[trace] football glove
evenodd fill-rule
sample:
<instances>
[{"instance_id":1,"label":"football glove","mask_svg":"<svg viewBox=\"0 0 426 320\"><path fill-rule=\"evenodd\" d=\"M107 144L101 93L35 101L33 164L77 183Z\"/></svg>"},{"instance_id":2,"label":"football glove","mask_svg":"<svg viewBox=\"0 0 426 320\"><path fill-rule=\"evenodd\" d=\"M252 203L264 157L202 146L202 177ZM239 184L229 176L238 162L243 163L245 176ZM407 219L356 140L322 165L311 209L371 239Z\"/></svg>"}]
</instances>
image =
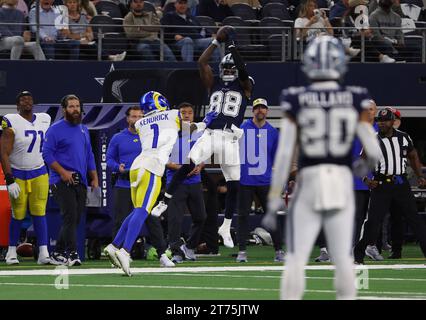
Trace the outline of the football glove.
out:
<instances>
[{"instance_id":1,"label":"football glove","mask_svg":"<svg viewBox=\"0 0 426 320\"><path fill-rule=\"evenodd\" d=\"M14 183L7 185L7 189L10 196L11 197L14 199L17 199L19 196L21 190L19 186L16 182L12 182Z\"/></svg>"},{"instance_id":2,"label":"football glove","mask_svg":"<svg viewBox=\"0 0 426 320\"><path fill-rule=\"evenodd\" d=\"M211 111L206 114L204 119L203 120L203 121L206 125L206 127L210 125L213 120L217 118L218 114L218 113L214 111Z\"/></svg>"}]
</instances>

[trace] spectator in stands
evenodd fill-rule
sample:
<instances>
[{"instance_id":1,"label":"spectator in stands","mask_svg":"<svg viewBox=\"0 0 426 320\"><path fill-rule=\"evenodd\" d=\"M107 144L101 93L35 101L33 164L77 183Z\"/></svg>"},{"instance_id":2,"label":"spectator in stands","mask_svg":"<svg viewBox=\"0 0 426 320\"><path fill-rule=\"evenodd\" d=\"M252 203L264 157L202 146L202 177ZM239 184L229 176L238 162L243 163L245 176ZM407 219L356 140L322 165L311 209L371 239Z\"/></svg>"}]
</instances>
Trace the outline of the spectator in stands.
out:
<instances>
[{"instance_id":1,"label":"spectator in stands","mask_svg":"<svg viewBox=\"0 0 426 320\"><path fill-rule=\"evenodd\" d=\"M200 173L205 164L199 164L191 171L176 191L168 206L168 233L169 243L173 256L172 261L176 263L182 263L184 258L191 261L196 260L194 251L199 243L200 238L206 218L206 209L203 197L203 191ZM201 136L201 134L195 132L183 131L174 147L167 165L167 184L169 184L175 174L187 160L190 149ZM188 206L192 219L192 223L189 237L185 244L180 239L184 214L186 205ZM178 106L183 121L194 122L194 108L190 103L184 102Z\"/></svg>"},{"instance_id":2,"label":"spectator in stands","mask_svg":"<svg viewBox=\"0 0 426 320\"><path fill-rule=\"evenodd\" d=\"M401 17L391 9L393 2L392 0L379 0L379 6L375 11L370 14L369 19L370 26L372 27L373 33L373 41L380 52L392 57L405 60L414 59L420 57L421 48L419 43L415 40L409 39L405 39L401 27Z\"/></svg>"},{"instance_id":3,"label":"spectator in stands","mask_svg":"<svg viewBox=\"0 0 426 320\"><path fill-rule=\"evenodd\" d=\"M221 22L227 17L233 15L232 11L228 5L226 4L226 0L200 0L199 6L198 9L198 14L196 15L204 16L208 16L212 18L213 18L216 23Z\"/></svg>"},{"instance_id":4,"label":"spectator in stands","mask_svg":"<svg viewBox=\"0 0 426 320\"><path fill-rule=\"evenodd\" d=\"M71 39L78 40L82 44L87 44L94 39L92 28L88 25L89 21L85 13L82 12L80 5L80 0L64 0L64 3L68 10L68 16L69 32L68 37Z\"/></svg>"},{"instance_id":5,"label":"spectator in stands","mask_svg":"<svg viewBox=\"0 0 426 320\"><path fill-rule=\"evenodd\" d=\"M336 1L334 5L331 6L329 14L329 20L332 21L335 19L342 18L349 10L350 9L349 2L348 0L338 0L340 1Z\"/></svg>"},{"instance_id":6,"label":"spectator in stands","mask_svg":"<svg viewBox=\"0 0 426 320\"><path fill-rule=\"evenodd\" d=\"M243 3L247 4L253 8L260 9L261 5L259 1L260 0L225 0L225 3L230 7L237 3Z\"/></svg>"},{"instance_id":7,"label":"spectator in stands","mask_svg":"<svg viewBox=\"0 0 426 320\"><path fill-rule=\"evenodd\" d=\"M90 21L96 14L97 16L97 11L95 6L92 1L88 0L81 0L81 13L86 15L87 20Z\"/></svg>"},{"instance_id":8,"label":"spectator in stands","mask_svg":"<svg viewBox=\"0 0 426 320\"><path fill-rule=\"evenodd\" d=\"M144 0L131 0L130 5L131 10L124 19L124 28L127 38L137 40L136 49L142 56L142 60L158 60L159 58L161 47L161 41L158 37L158 33L160 30L160 24L159 19L156 13L152 12L143 11L144 5ZM165 61L177 61L173 53L167 44L163 43L163 52ZM147 27L147 25L152 25L156 27Z\"/></svg>"},{"instance_id":9,"label":"spectator in stands","mask_svg":"<svg viewBox=\"0 0 426 320\"><path fill-rule=\"evenodd\" d=\"M391 9L396 13L402 18L405 17L400 5L400 0L392 0L392 4ZM368 6L369 12L370 14L376 10L378 8L379 4L379 0L372 0L368 2Z\"/></svg>"},{"instance_id":10,"label":"spectator in stands","mask_svg":"<svg viewBox=\"0 0 426 320\"><path fill-rule=\"evenodd\" d=\"M313 0L307 0L301 7L299 14L299 16L296 20L294 26L296 30L296 36L298 39L305 40L308 42L315 37L320 34L324 34L333 35L333 30L331 25L325 13L325 11L317 9L317 3Z\"/></svg>"},{"instance_id":11,"label":"spectator in stands","mask_svg":"<svg viewBox=\"0 0 426 320\"><path fill-rule=\"evenodd\" d=\"M31 33L25 29L25 26L20 24L25 22L24 14L16 8L18 1L16 0L4 0L0 10L0 23L15 23L18 25L0 25L0 50L10 50L10 60L19 60L23 51L24 50L28 51L33 55L36 60L45 60L45 56L40 46L35 42L31 42Z\"/></svg>"},{"instance_id":12,"label":"spectator in stands","mask_svg":"<svg viewBox=\"0 0 426 320\"><path fill-rule=\"evenodd\" d=\"M28 7L27 3L23 0L19 0L16 8L17 9L23 13L25 17L28 17Z\"/></svg>"},{"instance_id":13,"label":"spectator in stands","mask_svg":"<svg viewBox=\"0 0 426 320\"><path fill-rule=\"evenodd\" d=\"M358 14L354 12L356 8L361 5L367 5L369 1L365 0L350 0L349 3L350 10L346 12L342 18L342 25L346 28L342 31L344 36L351 39L353 47L357 48L361 48L362 37L364 37L365 45L365 55L366 61L372 60L373 61L377 61L384 63L394 63L396 60L381 52L380 47L377 47L375 42L373 42L373 31L369 28L368 19L363 19L366 21L359 22L361 21L355 22L360 19L358 19Z\"/></svg>"},{"instance_id":14,"label":"spectator in stands","mask_svg":"<svg viewBox=\"0 0 426 320\"><path fill-rule=\"evenodd\" d=\"M73 60L77 60L79 56L79 49L80 43L78 40L68 39L69 32L68 25L61 23L61 13L57 8L52 6L54 0L40 0L40 23L39 34L42 48L45 54L48 59L55 59L55 52L56 48L66 48L70 50L69 58ZM36 20L36 8L34 7L30 10L29 17L29 21L32 25L31 28L33 33L37 33Z\"/></svg>"},{"instance_id":15,"label":"spectator in stands","mask_svg":"<svg viewBox=\"0 0 426 320\"><path fill-rule=\"evenodd\" d=\"M176 46L180 51L182 60L186 62L192 62L194 57L194 51L201 52L205 50L211 43L213 39L212 37L204 38L201 34L201 28L198 28L199 24L192 15L187 14L187 0L177 0L175 3L176 12L169 12L165 14L161 20L161 24L167 26L177 26L175 27L167 27L165 30L165 36L166 42ZM220 60L220 49L216 49L213 54L212 59L217 62Z\"/></svg>"},{"instance_id":16,"label":"spectator in stands","mask_svg":"<svg viewBox=\"0 0 426 320\"><path fill-rule=\"evenodd\" d=\"M190 14L194 16L197 15L197 7L199 3L199 0L188 0L187 11ZM175 0L166 0L163 6L163 9L166 14L166 12L175 11L175 7L174 9L171 4L173 4L177 1Z\"/></svg>"}]
</instances>

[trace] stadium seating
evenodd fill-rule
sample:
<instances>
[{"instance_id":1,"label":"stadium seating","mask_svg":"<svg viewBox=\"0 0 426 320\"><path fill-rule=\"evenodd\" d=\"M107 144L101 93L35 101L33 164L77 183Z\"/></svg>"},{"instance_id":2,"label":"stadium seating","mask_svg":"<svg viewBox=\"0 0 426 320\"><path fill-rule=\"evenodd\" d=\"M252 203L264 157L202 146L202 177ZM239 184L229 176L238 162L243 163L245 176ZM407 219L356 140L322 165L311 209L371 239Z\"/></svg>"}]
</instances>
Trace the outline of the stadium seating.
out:
<instances>
[{"instance_id":1,"label":"stadium seating","mask_svg":"<svg viewBox=\"0 0 426 320\"><path fill-rule=\"evenodd\" d=\"M283 20L291 20L291 18L286 6L284 4L280 3L269 3L264 7L262 9L262 16L263 18L268 17L274 17Z\"/></svg>"}]
</instances>

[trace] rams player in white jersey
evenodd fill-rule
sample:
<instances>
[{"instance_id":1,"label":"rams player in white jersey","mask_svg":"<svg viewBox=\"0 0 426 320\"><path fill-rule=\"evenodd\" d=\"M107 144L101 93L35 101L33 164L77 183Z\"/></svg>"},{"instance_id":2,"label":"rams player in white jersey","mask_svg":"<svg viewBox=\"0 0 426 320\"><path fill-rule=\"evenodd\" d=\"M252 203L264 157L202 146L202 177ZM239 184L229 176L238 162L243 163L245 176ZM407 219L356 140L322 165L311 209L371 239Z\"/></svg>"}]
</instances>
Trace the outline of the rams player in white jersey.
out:
<instances>
[{"instance_id":1,"label":"rams player in white jersey","mask_svg":"<svg viewBox=\"0 0 426 320\"><path fill-rule=\"evenodd\" d=\"M6 260L7 265L19 264L17 257L16 248L19 238L23 219L25 218L28 208L33 222L39 248L38 264L51 264L47 247L47 227L45 213L48 194L48 174L42 156L42 147L45 134L51 123L51 117L45 113L33 113L33 98L30 92L24 91L18 94L16 100L18 114L8 114L3 117L2 124L3 133L1 137L1 160L12 207L12 217L10 225L9 244Z\"/></svg>"},{"instance_id":2,"label":"rams player in white jersey","mask_svg":"<svg viewBox=\"0 0 426 320\"><path fill-rule=\"evenodd\" d=\"M178 133L183 126L192 131L203 131L217 114L213 112L207 114L203 122L190 124L181 121L179 110L169 110L169 104L165 97L157 92L151 91L142 96L140 104L145 116L136 122L135 126L140 138L142 150L139 156L135 158L130 169L131 196L134 208L133 212L126 218L112 243L107 246L104 251L114 265L121 268L127 276L131 276L130 267L130 252L134 243L140 232L145 220L155 204L161 188L161 180L172 149L178 137ZM159 259L163 259L161 266L171 267L175 265L164 255Z\"/></svg>"},{"instance_id":3,"label":"rams player in white jersey","mask_svg":"<svg viewBox=\"0 0 426 320\"><path fill-rule=\"evenodd\" d=\"M274 163L275 169L268 199L268 212L263 221L264 226L274 227L276 212L282 203L281 192L288 178L293 151L297 140L299 147L299 169L296 187L286 220L286 230L288 254L285 259L286 269L281 282L281 299L301 299L305 288L304 267L308 261L312 247L321 228L324 228L332 262L336 265L335 282L338 299L354 299L356 295L355 278L351 253L354 218L354 201L353 178L351 170L352 159L351 150L355 135L359 136L368 157L357 163L360 175L364 174L379 160L380 150L374 130L369 122L369 112L370 102L367 90L361 87L343 86L338 84L347 69L345 53L342 44L335 38L328 36L320 36L311 41L304 53L302 69L312 84L306 87L292 88L283 91L281 98L281 106L286 114L281 123L279 144Z\"/></svg>"}]
</instances>

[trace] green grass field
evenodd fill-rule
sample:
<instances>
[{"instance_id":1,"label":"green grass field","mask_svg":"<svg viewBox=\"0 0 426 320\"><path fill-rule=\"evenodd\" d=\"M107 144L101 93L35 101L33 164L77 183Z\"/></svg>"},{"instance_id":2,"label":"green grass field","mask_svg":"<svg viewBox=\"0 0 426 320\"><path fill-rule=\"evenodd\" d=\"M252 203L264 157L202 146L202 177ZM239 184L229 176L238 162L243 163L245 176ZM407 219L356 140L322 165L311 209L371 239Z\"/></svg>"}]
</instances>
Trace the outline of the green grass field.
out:
<instances>
[{"instance_id":1,"label":"green grass field","mask_svg":"<svg viewBox=\"0 0 426 320\"><path fill-rule=\"evenodd\" d=\"M133 262L132 267L134 273L132 278L125 277L120 270L110 268L109 262L104 258L97 261L86 261L82 266L70 268L68 278L68 289L56 289L55 284L64 285L63 278L58 278L53 267L37 266L33 260L22 260L19 266L0 265L0 299L51 299L55 300L92 299L109 299L200 300L204 299L211 300L247 300L278 299L282 265L273 261L273 251L272 247L253 246L248 247L249 263L237 264L232 256L238 250L221 247L221 256L200 257L197 262L186 262L171 269L160 268L157 261L138 260ZM426 268L425 261L418 246L409 245L404 248L402 260L387 260L380 262L366 261L368 275L362 270L362 283L365 287L358 292L359 299L426 299ZM334 299L333 280L333 272L330 268L330 264L321 264L313 262L313 258L318 255L317 249L313 254L307 272L307 290L304 299ZM385 259L388 253L384 252Z\"/></svg>"}]
</instances>

